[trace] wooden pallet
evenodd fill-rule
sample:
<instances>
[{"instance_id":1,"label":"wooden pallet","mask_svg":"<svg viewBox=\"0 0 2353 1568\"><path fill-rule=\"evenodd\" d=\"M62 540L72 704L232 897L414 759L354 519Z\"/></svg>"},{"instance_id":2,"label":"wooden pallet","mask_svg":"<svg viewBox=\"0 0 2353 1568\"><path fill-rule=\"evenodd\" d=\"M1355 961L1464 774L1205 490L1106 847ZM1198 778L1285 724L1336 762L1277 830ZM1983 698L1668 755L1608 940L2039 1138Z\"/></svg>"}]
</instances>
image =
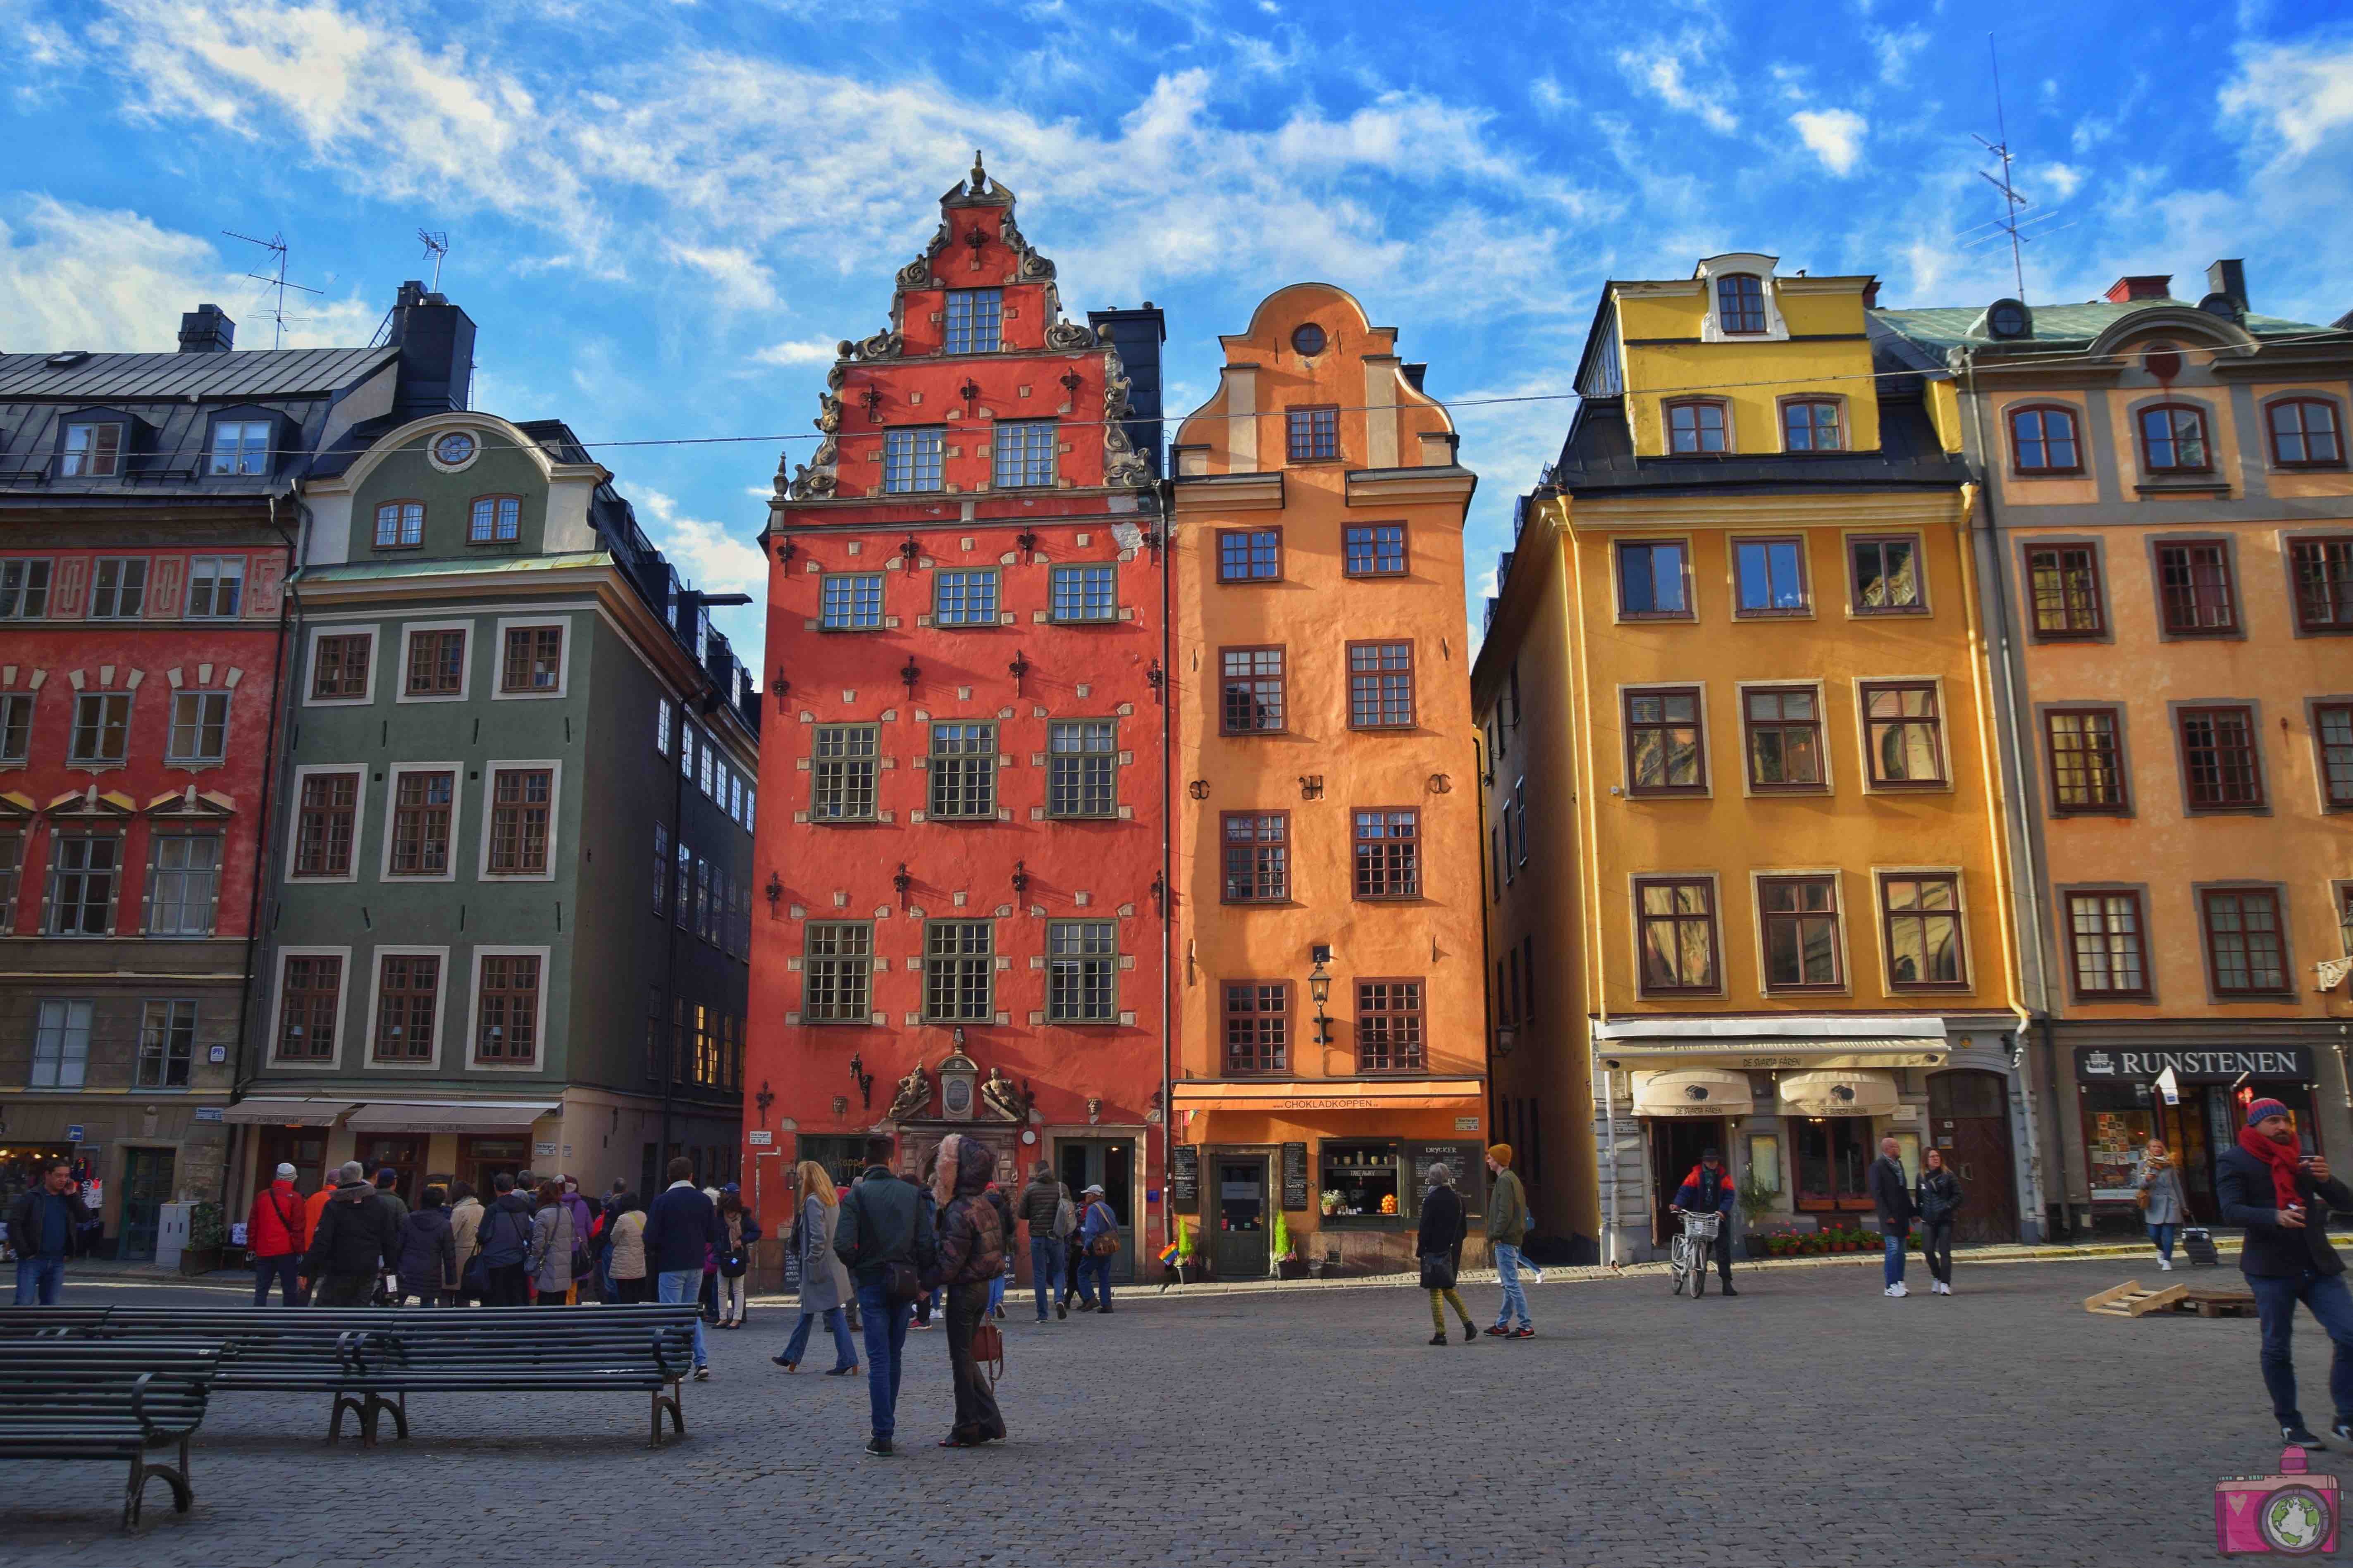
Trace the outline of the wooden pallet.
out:
<instances>
[{"instance_id":1,"label":"wooden pallet","mask_svg":"<svg viewBox=\"0 0 2353 1568\"><path fill-rule=\"evenodd\" d=\"M2154 1290L2142 1289L2137 1280L2128 1280L2123 1284L2086 1298L2084 1304L2088 1312L2134 1319L2150 1312L2172 1308L2189 1296L2190 1288L2179 1283Z\"/></svg>"},{"instance_id":2,"label":"wooden pallet","mask_svg":"<svg viewBox=\"0 0 2353 1568\"><path fill-rule=\"evenodd\" d=\"M2244 1289L2221 1286L2200 1287L2191 1286L2188 1297L2176 1304L2174 1310L2185 1313L2193 1311L2201 1318L2235 1317L2253 1317L2258 1312L2253 1291Z\"/></svg>"}]
</instances>

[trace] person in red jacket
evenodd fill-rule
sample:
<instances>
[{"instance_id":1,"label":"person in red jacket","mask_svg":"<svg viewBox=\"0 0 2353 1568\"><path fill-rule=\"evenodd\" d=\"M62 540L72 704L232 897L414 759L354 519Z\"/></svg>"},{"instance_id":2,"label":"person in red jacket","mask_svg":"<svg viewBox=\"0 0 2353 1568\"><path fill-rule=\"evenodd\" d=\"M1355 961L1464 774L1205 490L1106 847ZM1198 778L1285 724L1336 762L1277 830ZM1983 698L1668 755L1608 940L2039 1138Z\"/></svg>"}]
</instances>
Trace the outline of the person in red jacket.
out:
<instances>
[{"instance_id":1,"label":"person in red jacket","mask_svg":"<svg viewBox=\"0 0 2353 1568\"><path fill-rule=\"evenodd\" d=\"M1676 1208L1700 1214L1716 1212L1720 1216L1718 1232L1713 1247L1723 1295L1736 1298L1739 1293L1733 1286L1730 1247L1731 1217L1736 1200L1736 1189L1716 1149L1711 1146L1704 1151L1700 1163L1692 1169L1678 1190L1673 1203ZM1699 1285L1704 1284L1704 1274L1697 1277Z\"/></svg>"},{"instance_id":2,"label":"person in red jacket","mask_svg":"<svg viewBox=\"0 0 2353 1568\"><path fill-rule=\"evenodd\" d=\"M285 1307L302 1305L299 1267L311 1230L305 1202L294 1189L295 1167L290 1163L280 1163L272 1184L256 1195L248 1223L248 1238L255 1267L254 1307L266 1306L272 1279L279 1281Z\"/></svg>"}]
</instances>

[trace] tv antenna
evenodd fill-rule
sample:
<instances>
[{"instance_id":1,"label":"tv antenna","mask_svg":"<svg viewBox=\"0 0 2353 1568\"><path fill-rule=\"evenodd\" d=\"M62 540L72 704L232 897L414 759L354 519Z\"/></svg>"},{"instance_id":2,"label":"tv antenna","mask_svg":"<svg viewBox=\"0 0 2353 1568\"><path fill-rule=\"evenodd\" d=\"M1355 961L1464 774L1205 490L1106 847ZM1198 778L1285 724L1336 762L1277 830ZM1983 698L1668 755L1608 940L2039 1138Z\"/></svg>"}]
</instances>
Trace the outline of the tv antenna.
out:
<instances>
[{"instance_id":1,"label":"tv antenna","mask_svg":"<svg viewBox=\"0 0 2353 1568\"><path fill-rule=\"evenodd\" d=\"M1996 100L1999 141L1989 141L1973 132L1974 139L1999 159L2002 170L2000 178L1981 170L1978 173L2000 193L2005 203L2005 216L1993 226L2009 236L2019 300L2024 300L2021 247L2027 241L2020 233L2019 214L2032 204L2017 190L2011 179L2013 154L2007 137L2006 120L1999 76L1999 64L1994 35L1989 33L1989 50Z\"/></svg>"},{"instance_id":2,"label":"tv antenna","mask_svg":"<svg viewBox=\"0 0 2353 1568\"><path fill-rule=\"evenodd\" d=\"M260 247L273 258L272 270L249 272L246 276L267 285L272 289L274 298L270 312L274 326L273 348L281 348L286 317L284 309L286 289L291 289L319 296L322 290L289 281L285 275L289 247L280 231L266 240L234 231L222 230L225 236Z\"/></svg>"},{"instance_id":3,"label":"tv antenna","mask_svg":"<svg viewBox=\"0 0 2353 1568\"><path fill-rule=\"evenodd\" d=\"M439 293L438 281L443 258L448 254L450 248L447 231L429 231L420 227L416 236L425 247L425 255L433 264L433 292Z\"/></svg>"}]
</instances>

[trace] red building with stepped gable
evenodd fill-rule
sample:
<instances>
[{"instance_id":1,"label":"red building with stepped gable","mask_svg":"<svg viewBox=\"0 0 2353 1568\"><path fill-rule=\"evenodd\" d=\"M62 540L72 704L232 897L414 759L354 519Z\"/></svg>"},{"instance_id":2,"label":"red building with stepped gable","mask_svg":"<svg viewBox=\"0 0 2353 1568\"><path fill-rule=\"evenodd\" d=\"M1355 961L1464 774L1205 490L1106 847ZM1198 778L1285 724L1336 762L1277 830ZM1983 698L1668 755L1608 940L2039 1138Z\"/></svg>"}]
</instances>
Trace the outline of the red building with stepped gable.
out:
<instances>
[{"instance_id":1,"label":"red building with stepped gable","mask_svg":"<svg viewBox=\"0 0 2353 1568\"><path fill-rule=\"evenodd\" d=\"M820 445L786 453L763 540L771 562L767 655L776 709L764 738L747 1065L747 1185L771 1237L790 1226L792 1163L815 1159L840 1180L859 1167L867 1137L891 1136L902 1171L926 1166L942 1138L956 1131L987 1140L1009 1193L1042 1158L1076 1191L1100 1182L1124 1226L1118 1279L1160 1243L1165 1143L1166 596L1159 478L1161 313L1153 308L1091 312L1084 326L1063 319L1053 266L1015 224L1015 197L976 163L944 196L937 233L897 276L886 330L842 349L820 399Z\"/></svg>"}]
</instances>

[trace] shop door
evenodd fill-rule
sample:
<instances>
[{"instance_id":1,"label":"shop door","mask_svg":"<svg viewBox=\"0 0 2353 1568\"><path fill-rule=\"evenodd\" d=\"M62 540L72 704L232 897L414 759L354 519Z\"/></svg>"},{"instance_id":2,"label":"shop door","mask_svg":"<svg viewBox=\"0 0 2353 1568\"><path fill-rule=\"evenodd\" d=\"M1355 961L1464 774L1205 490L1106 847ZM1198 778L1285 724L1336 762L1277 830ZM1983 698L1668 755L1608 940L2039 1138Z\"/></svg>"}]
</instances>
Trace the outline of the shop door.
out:
<instances>
[{"instance_id":1,"label":"shop door","mask_svg":"<svg viewBox=\"0 0 2353 1568\"><path fill-rule=\"evenodd\" d=\"M1662 1246L1681 1231L1681 1224L1667 1214L1686 1174L1700 1163L1701 1152L1711 1146L1724 1152L1724 1121L1719 1118L1646 1118L1652 1166L1654 1197L1653 1243Z\"/></svg>"},{"instance_id":2,"label":"shop door","mask_svg":"<svg viewBox=\"0 0 2353 1568\"><path fill-rule=\"evenodd\" d=\"M2175 1166L2180 1176L2190 1218L2194 1223L2212 1224L2218 1215L2212 1168L2213 1151L2210 1143L2207 1102L2210 1098L2222 1098L2227 1114L2228 1090L2211 1087L2184 1089L2179 1105L2159 1107L2161 1135L2175 1154Z\"/></svg>"},{"instance_id":3,"label":"shop door","mask_svg":"<svg viewBox=\"0 0 2353 1568\"><path fill-rule=\"evenodd\" d=\"M473 1188L478 1198L486 1207L494 1200L494 1178L501 1173L512 1177L527 1167L529 1152L528 1139L482 1136L470 1136L461 1140L459 1164L462 1178Z\"/></svg>"},{"instance_id":4,"label":"shop door","mask_svg":"<svg viewBox=\"0 0 2353 1568\"><path fill-rule=\"evenodd\" d=\"M262 1128L258 1143L257 1188L267 1189L280 1163L294 1165L296 1190L306 1196L318 1191L324 1179L325 1131L319 1128Z\"/></svg>"},{"instance_id":5,"label":"shop door","mask_svg":"<svg viewBox=\"0 0 2353 1568\"><path fill-rule=\"evenodd\" d=\"M131 1260L152 1260L155 1255L161 1206L172 1198L175 1157L174 1151L162 1149L134 1148L126 1149L117 1258Z\"/></svg>"},{"instance_id":6,"label":"shop door","mask_svg":"<svg viewBox=\"0 0 2353 1568\"><path fill-rule=\"evenodd\" d=\"M1955 1240L1964 1245L2016 1241L2017 1225L2012 1147L2004 1080L1999 1075L1985 1071L1956 1070L1931 1075L1928 1079L1930 1130L1934 1142L1964 1187L1965 1200L1955 1226Z\"/></svg>"},{"instance_id":7,"label":"shop door","mask_svg":"<svg viewBox=\"0 0 2353 1568\"><path fill-rule=\"evenodd\" d=\"M389 1167L396 1172L397 1180L391 1190L413 1209L418 1202L418 1182L426 1158L427 1140L424 1135L361 1133L356 1140L354 1158L364 1165L367 1179L373 1182L378 1171Z\"/></svg>"},{"instance_id":8,"label":"shop door","mask_svg":"<svg viewBox=\"0 0 2353 1568\"><path fill-rule=\"evenodd\" d=\"M1267 1275L1270 1260L1269 1167L1266 1156L1216 1156L1218 1210L1213 1262L1219 1277L1227 1279L1262 1279Z\"/></svg>"},{"instance_id":9,"label":"shop door","mask_svg":"<svg viewBox=\"0 0 2353 1568\"><path fill-rule=\"evenodd\" d=\"M1132 1282L1135 1277L1135 1228L1134 1212L1134 1141L1127 1139L1061 1140L1057 1143L1058 1173L1075 1199L1088 1184L1101 1184L1104 1189L1104 1199L1118 1218L1120 1250L1112 1261L1112 1278L1115 1283Z\"/></svg>"}]
</instances>

